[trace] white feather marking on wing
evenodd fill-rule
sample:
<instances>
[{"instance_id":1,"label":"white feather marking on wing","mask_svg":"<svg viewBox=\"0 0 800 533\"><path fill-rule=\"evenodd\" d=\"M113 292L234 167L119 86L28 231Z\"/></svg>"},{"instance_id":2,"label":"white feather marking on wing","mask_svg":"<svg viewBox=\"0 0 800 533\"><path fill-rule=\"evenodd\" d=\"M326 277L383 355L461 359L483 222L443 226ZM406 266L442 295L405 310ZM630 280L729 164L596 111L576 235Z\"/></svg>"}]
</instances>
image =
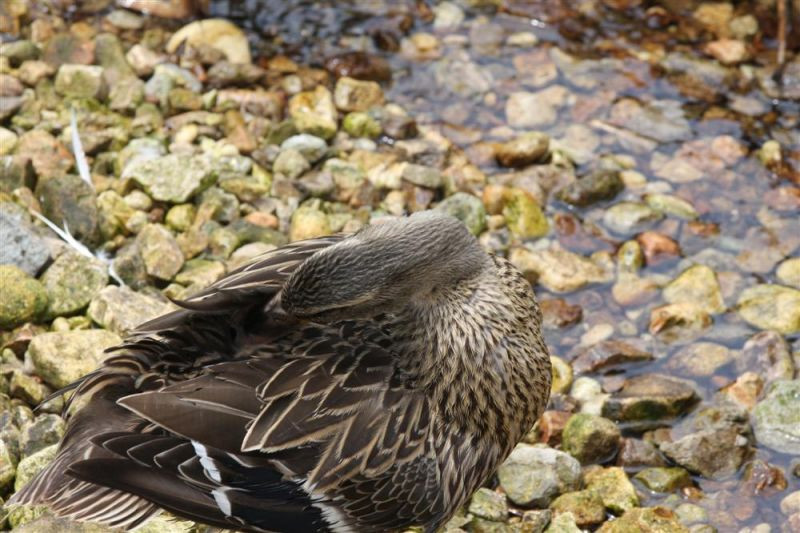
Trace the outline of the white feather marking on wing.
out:
<instances>
[{"instance_id":1,"label":"white feather marking on wing","mask_svg":"<svg viewBox=\"0 0 800 533\"><path fill-rule=\"evenodd\" d=\"M229 499L225 493L227 489L212 489L211 493L217 505L221 512L227 516L231 516L231 503Z\"/></svg>"},{"instance_id":2,"label":"white feather marking on wing","mask_svg":"<svg viewBox=\"0 0 800 533\"><path fill-rule=\"evenodd\" d=\"M200 463L208 477L212 480L219 483L222 481L220 472L213 459L209 457L206 447L202 444L193 440L191 442L195 452L200 457Z\"/></svg>"}]
</instances>

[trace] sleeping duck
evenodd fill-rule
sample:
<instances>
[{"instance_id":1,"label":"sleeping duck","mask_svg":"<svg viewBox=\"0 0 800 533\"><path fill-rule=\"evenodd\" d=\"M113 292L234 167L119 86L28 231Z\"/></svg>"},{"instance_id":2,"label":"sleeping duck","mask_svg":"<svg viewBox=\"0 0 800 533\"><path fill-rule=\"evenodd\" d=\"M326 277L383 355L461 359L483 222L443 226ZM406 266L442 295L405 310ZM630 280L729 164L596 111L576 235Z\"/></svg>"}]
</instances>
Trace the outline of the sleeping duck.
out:
<instances>
[{"instance_id":1,"label":"sleeping duck","mask_svg":"<svg viewBox=\"0 0 800 533\"><path fill-rule=\"evenodd\" d=\"M550 393L551 370L548 352L541 335L541 314L529 282L506 260L486 253L458 220L434 211L372 225L351 236L331 236L293 243L267 253L180 304L182 308L144 324L110 354L101 367L75 383L65 413L68 423L56 460L13 497L12 504L46 504L57 515L128 529L136 527L162 508L180 517L219 527L254 532L386 532L417 525L434 532L490 477L540 415Z\"/></svg>"}]
</instances>

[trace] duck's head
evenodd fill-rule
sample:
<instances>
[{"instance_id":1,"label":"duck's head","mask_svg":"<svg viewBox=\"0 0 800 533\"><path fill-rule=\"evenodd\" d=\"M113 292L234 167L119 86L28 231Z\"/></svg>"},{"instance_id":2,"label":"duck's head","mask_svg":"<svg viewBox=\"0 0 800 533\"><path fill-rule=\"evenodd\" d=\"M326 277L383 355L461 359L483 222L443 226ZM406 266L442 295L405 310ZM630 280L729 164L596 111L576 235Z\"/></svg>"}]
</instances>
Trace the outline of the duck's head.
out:
<instances>
[{"instance_id":1,"label":"duck's head","mask_svg":"<svg viewBox=\"0 0 800 533\"><path fill-rule=\"evenodd\" d=\"M322 322L329 322L350 318L360 318L399 311L413 302L435 303L436 299L482 274L492 263L477 241L459 220L439 212L425 211L408 217L393 219L368 226L352 236L311 256L292 274L281 292L281 303L286 312L299 318Z\"/></svg>"}]
</instances>

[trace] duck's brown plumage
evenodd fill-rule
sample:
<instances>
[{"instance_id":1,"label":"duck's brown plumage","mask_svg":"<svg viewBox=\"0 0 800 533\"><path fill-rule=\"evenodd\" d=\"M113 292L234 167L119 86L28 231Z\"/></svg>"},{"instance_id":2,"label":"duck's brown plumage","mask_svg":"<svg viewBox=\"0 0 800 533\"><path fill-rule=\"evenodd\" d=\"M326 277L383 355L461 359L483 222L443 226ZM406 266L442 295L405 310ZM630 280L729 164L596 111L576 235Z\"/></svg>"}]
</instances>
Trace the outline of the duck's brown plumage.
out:
<instances>
[{"instance_id":1,"label":"duck's brown plumage","mask_svg":"<svg viewBox=\"0 0 800 533\"><path fill-rule=\"evenodd\" d=\"M420 524L430 532L443 523L491 474L542 412L550 390L550 362L539 330L541 318L530 284L505 260L487 255L456 219L427 213L372 226L351 237L334 236L300 242L272 251L183 303L184 308L145 324L97 370L77 383L67 430L55 462L14 497L14 503L47 503L57 514L131 528L162 508L198 522L248 531L387 531Z\"/></svg>"}]
</instances>

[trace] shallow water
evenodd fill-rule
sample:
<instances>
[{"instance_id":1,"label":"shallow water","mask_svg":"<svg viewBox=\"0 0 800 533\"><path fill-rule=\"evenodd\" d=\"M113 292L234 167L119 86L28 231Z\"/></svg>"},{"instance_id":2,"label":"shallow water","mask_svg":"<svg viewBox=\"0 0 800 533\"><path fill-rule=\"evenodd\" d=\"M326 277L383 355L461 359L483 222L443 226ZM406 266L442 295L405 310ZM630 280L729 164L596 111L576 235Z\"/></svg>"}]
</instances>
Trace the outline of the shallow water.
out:
<instances>
[{"instance_id":1,"label":"shallow water","mask_svg":"<svg viewBox=\"0 0 800 533\"><path fill-rule=\"evenodd\" d=\"M596 143L586 161L575 169L578 175L598 166L601 155L625 156L649 181L641 190L627 189L620 198L638 199L644 190L660 190L666 182L674 194L689 200L699 210L701 221L716 224L720 233L709 238L692 233L684 222L668 217L649 228L676 239L685 258L709 248L735 255L745 253L763 254L764 240L755 238L765 216L765 195L776 188L800 184L800 102L766 94L752 78L754 67L774 65L775 36L753 44L756 56L746 67L722 67L697 51L708 35L692 27L689 17L697 2L683 2L667 16L679 30L665 32L663 19L640 8L621 14L597 5L595 14L578 16L566 1L507 2L505 12L483 9L467 10L465 20L453 28L435 29L431 11L410 5L391 6L378 1L334 8L323 2L313 9L291 9L277 2L246 2L246 10L256 9L255 26L290 41L282 51L294 58L322 65L325 57L341 51L360 50L387 59L392 69L388 98L402 105L419 123L435 125L488 174L507 172L481 153L481 142L510 138L504 106L513 91L536 91L560 85L569 91L571 101L559 107L554 122L534 128L561 139L572 124L591 125ZM655 361L624 370L624 376L660 371L694 381L705 405L721 387L738 377L733 364L727 364L710 377L700 378L679 373L666 365L682 345L666 344L648 332L649 309L663 302L659 299L631 310L616 304L611 295L611 284L594 285L563 295L536 288L540 298L560 297L583 308L583 320L570 328L547 331L547 341L553 352L568 359L590 326L613 325L612 339L632 339L655 356ZM694 477L706 497L697 503L711 511L711 523L724 532L763 522L778 525L784 519L777 507L780 497L800 487L800 481L790 473L796 458L758 447L754 456L781 468L789 484L784 492L743 490L739 479L717 482ZM633 147L604 129L610 106L625 96L645 102L671 101L679 119L688 120L688 131L679 139ZM669 184L650 169L653 151L671 157L684 143L727 134L746 147L747 155L713 175L692 182ZM413 57L402 50L381 50L369 36L376 26L392 28L398 42L405 36L425 31L437 36L440 48L432 57ZM695 341L712 340L737 351L755 331L730 310L714 317L714 325ZM548 52L555 47L587 61L578 86L558 68L537 77L519 68L525 55L534 64L548 63ZM722 70L723 83L696 82L669 69L660 57L675 51ZM600 231L598 237L581 239L555 234L563 247L585 254L600 250L615 251L627 237ZM551 198L546 207L549 217L560 213L587 224L597 222L607 202L576 209ZM758 162L755 151L768 139L778 139L785 148L785 167L774 173ZM799 255L794 238L800 228L800 211L794 206L776 213L794 229L776 237L789 251L778 256ZM737 269L740 285L775 281L774 263ZM678 257L653 266L645 266L641 274L673 277L689 264ZM508 46L508 35L531 31L539 40L533 47ZM212 14L231 15L230 2L212 2ZM761 11L759 20L768 28L774 28L774 15ZM386 20L412 20L407 31ZM796 353L800 348L800 336L788 337ZM315 40L297 39L301 27ZM653 494L647 504L661 502L665 497ZM731 308L736 295L726 295L726 305ZM790 52L798 44L797 37L788 43ZM538 249L543 243L527 243Z\"/></svg>"}]
</instances>

